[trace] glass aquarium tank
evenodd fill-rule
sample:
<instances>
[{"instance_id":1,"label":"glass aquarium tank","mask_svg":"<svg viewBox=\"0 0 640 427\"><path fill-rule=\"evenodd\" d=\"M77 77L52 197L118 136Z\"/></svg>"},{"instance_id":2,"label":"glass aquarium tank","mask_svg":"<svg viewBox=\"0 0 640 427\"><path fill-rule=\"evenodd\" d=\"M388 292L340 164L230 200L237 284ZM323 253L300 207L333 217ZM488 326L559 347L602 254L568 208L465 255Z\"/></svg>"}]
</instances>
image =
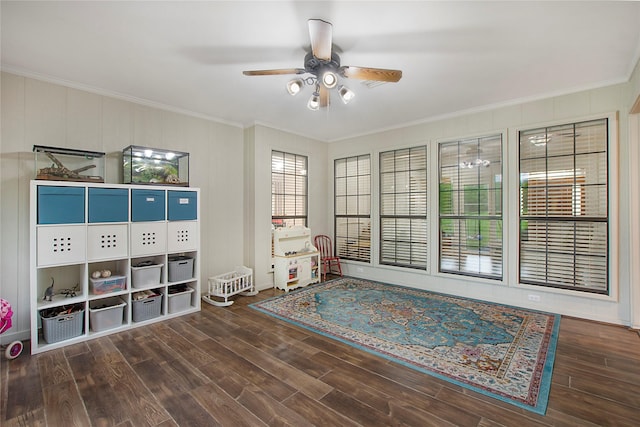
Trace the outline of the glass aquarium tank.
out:
<instances>
[{"instance_id":1,"label":"glass aquarium tank","mask_svg":"<svg viewBox=\"0 0 640 427\"><path fill-rule=\"evenodd\" d=\"M105 153L73 149L33 145L33 151L35 154L35 164L36 180L42 180L89 182L104 183Z\"/></svg>"},{"instance_id":2,"label":"glass aquarium tank","mask_svg":"<svg viewBox=\"0 0 640 427\"><path fill-rule=\"evenodd\" d=\"M189 153L154 148L150 148L138 146L129 146L123 150L123 182L126 184L143 184L164 185L189 186Z\"/></svg>"}]
</instances>

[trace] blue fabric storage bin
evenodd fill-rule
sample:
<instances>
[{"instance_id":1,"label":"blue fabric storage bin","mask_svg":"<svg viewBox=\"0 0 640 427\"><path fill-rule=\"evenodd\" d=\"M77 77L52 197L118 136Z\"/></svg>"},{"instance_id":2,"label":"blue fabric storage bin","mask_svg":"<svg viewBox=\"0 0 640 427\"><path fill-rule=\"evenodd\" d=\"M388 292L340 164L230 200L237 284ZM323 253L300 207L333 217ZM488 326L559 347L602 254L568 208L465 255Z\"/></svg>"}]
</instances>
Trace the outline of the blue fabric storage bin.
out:
<instances>
[{"instance_id":1,"label":"blue fabric storage bin","mask_svg":"<svg viewBox=\"0 0 640 427\"><path fill-rule=\"evenodd\" d=\"M165 220L165 190L160 190L133 189L131 195L131 219L133 222L154 221L160 221Z\"/></svg>"},{"instance_id":2,"label":"blue fabric storage bin","mask_svg":"<svg viewBox=\"0 0 640 427\"><path fill-rule=\"evenodd\" d=\"M168 191L168 220L172 221L195 220L197 219L197 192L193 191Z\"/></svg>"},{"instance_id":3,"label":"blue fabric storage bin","mask_svg":"<svg viewBox=\"0 0 640 427\"><path fill-rule=\"evenodd\" d=\"M44 186L38 186L38 216L37 220L38 224L64 224L85 223L85 191L84 187Z\"/></svg>"},{"instance_id":4,"label":"blue fabric storage bin","mask_svg":"<svg viewBox=\"0 0 640 427\"><path fill-rule=\"evenodd\" d=\"M128 189L109 188L88 188L88 219L89 223L109 222L127 222L129 210L129 193Z\"/></svg>"}]
</instances>

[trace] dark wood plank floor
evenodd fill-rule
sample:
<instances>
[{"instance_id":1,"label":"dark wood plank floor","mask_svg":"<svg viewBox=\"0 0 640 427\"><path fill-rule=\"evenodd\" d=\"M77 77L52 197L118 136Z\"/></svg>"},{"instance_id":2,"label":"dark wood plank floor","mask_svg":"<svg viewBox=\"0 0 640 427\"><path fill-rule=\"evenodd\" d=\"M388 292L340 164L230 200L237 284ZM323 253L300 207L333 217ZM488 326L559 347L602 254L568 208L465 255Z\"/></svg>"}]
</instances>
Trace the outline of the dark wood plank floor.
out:
<instances>
[{"instance_id":1,"label":"dark wood plank floor","mask_svg":"<svg viewBox=\"0 0 640 427\"><path fill-rule=\"evenodd\" d=\"M262 314L247 307L249 303L275 295L280 291L267 290L254 297L239 297L231 308L219 308L204 304L201 312L33 356L27 351L13 361L2 360L1 373L0 426L11 426L261 426L454 426L596 426L640 426L640 336L626 328L569 318L562 319L547 416L540 416L420 373Z\"/></svg>"}]
</instances>

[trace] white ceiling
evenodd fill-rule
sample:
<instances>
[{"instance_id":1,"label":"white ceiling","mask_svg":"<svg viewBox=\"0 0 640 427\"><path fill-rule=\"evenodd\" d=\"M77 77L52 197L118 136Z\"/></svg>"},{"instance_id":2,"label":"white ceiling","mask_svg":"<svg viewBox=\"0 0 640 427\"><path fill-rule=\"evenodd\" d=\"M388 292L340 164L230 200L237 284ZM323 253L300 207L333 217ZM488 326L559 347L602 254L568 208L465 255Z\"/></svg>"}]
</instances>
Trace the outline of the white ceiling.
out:
<instances>
[{"instance_id":1,"label":"white ceiling","mask_svg":"<svg viewBox=\"0 0 640 427\"><path fill-rule=\"evenodd\" d=\"M627 81L640 55L640 2L533 2L321 1L242 1L34 2L1 1L2 70L9 71L244 126L260 123L327 142L472 110ZM370 88L357 80L347 79L343 82L356 93L356 98L346 106L334 95L329 109L312 112L305 107L312 90L307 86L301 94L292 98L284 88L290 76L243 76L242 70L303 67L303 57L310 47L307 23L308 18L320 18L333 23L333 41L344 65L399 69L404 72L401 81Z\"/></svg>"}]
</instances>

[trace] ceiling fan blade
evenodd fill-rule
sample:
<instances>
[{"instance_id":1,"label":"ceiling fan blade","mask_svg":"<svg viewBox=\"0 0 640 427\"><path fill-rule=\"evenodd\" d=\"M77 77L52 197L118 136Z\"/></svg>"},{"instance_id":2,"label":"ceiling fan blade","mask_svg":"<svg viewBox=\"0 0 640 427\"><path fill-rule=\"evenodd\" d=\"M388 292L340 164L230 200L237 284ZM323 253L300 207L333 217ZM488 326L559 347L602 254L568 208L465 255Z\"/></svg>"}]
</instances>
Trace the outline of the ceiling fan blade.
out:
<instances>
[{"instance_id":1,"label":"ceiling fan blade","mask_svg":"<svg viewBox=\"0 0 640 427\"><path fill-rule=\"evenodd\" d=\"M332 24L320 19L308 19L309 32L312 50L313 55L318 59L327 61L331 60L332 46Z\"/></svg>"},{"instance_id":2,"label":"ceiling fan blade","mask_svg":"<svg viewBox=\"0 0 640 427\"><path fill-rule=\"evenodd\" d=\"M322 85L320 85L320 89L319 93L320 99L320 107L325 107L329 106L330 102L330 94L328 89Z\"/></svg>"},{"instance_id":3,"label":"ceiling fan blade","mask_svg":"<svg viewBox=\"0 0 640 427\"><path fill-rule=\"evenodd\" d=\"M243 71L243 74L248 76L271 75L276 75L299 74L304 74L306 71L300 68L293 68L289 69L281 69L261 70Z\"/></svg>"},{"instance_id":4,"label":"ceiling fan blade","mask_svg":"<svg viewBox=\"0 0 640 427\"><path fill-rule=\"evenodd\" d=\"M363 67L345 66L340 68L341 74L345 77L372 81L395 82L400 80L402 76L402 71L398 70L383 69Z\"/></svg>"}]
</instances>

